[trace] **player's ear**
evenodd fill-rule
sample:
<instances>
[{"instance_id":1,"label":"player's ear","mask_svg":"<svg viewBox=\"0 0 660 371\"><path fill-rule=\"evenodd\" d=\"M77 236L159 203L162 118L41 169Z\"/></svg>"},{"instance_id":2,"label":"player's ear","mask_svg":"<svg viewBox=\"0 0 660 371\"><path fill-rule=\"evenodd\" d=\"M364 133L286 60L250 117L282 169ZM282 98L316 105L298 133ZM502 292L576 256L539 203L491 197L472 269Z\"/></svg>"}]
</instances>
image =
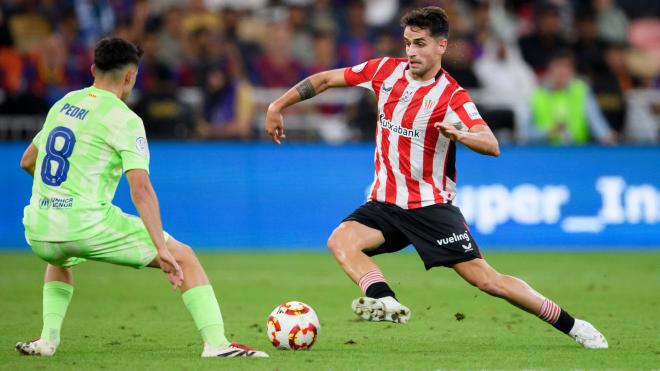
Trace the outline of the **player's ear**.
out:
<instances>
[{"instance_id":1,"label":"player's ear","mask_svg":"<svg viewBox=\"0 0 660 371\"><path fill-rule=\"evenodd\" d=\"M445 53L447 48L448 42L447 38L441 37L440 36L437 40L437 47L438 53L443 54Z\"/></svg>"},{"instance_id":2,"label":"player's ear","mask_svg":"<svg viewBox=\"0 0 660 371\"><path fill-rule=\"evenodd\" d=\"M96 69L95 64L92 64L90 70L91 68L91 73L94 78L96 77Z\"/></svg>"},{"instance_id":3,"label":"player's ear","mask_svg":"<svg viewBox=\"0 0 660 371\"><path fill-rule=\"evenodd\" d=\"M136 69L132 68L128 68L124 77L124 83L127 85L131 86L134 84L136 77L137 73Z\"/></svg>"}]
</instances>

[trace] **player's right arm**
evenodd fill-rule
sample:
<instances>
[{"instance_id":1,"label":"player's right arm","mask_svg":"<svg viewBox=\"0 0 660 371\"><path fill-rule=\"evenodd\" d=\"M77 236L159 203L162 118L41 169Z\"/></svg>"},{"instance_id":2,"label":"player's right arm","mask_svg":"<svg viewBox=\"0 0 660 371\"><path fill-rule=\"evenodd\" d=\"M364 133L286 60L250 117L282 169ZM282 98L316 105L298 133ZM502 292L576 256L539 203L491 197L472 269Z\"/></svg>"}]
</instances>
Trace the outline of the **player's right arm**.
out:
<instances>
[{"instance_id":1,"label":"player's right arm","mask_svg":"<svg viewBox=\"0 0 660 371\"><path fill-rule=\"evenodd\" d=\"M276 144L280 144L280 138L285 138L283 123L282 110L287 107L299 102L313 97L321 93L330 88L350 86L345 79L345 69L335 69L321 72L308 77L296 85L269 105L266 116L266 130Z\"/></svg>"},{"instance_id":2,"label":"player's right arm","mask_svg":"<svg viewBox=\"0 0 660 371\"><path fill-rule=\"evenodd\" d=\"M34 176L35 167L38 155L38 146L41 136L42 131L39 131L35 136L30 144L25 151L21 159L20 163L20 167L27 171L30 175Z\"/></svg>"},{"instance_id":3,"label":"player's right arm","mask_svg":"<svg viewBox=\"0 0 660 371\"><path fill-rule=\"evenodd\" d=\"M180 287L184 279L182 270L167 248L165 241L159 207L159 203L154 189L150 181L149 176L145 169L135 169L127 170L126 174L130 189L130 194L133 202L153 242L156 247L161 267L174 287Z\"/></svg>"},{"instance_id":4,"label":"player's right arm","mask_svg":"<svg viewBox=\"0 0 660 371\"><path fill-rule=\"evenodd\" d=\"M20 162L20 166L31 175L34 176L35 165L38 154L38 149L33 142L27 148L24 153L22 157Z\"/></svg>"}]
</instances>

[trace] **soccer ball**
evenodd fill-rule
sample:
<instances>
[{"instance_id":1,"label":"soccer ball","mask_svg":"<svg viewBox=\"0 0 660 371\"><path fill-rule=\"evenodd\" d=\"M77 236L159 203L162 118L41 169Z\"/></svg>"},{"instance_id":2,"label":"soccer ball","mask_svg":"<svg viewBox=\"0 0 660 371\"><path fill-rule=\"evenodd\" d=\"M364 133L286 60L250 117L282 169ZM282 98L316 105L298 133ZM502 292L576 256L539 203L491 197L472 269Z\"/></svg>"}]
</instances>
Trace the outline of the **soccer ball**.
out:
<instances>
[{"instance_id":1,"label":"soccer ball","mask_svg":"<svg viewBox=\"0 0 660 371\"><path fill-rule=\"evenodd\" d=\"M314 310L308 305L304 303L296 301L291 301L278 306L272 311L267 320L267 334L272 344L279 349L294 350L306 350L311 348L317 339L318 334L320 330L320 324L317 316Z\"/></svg>"}]
</instances>

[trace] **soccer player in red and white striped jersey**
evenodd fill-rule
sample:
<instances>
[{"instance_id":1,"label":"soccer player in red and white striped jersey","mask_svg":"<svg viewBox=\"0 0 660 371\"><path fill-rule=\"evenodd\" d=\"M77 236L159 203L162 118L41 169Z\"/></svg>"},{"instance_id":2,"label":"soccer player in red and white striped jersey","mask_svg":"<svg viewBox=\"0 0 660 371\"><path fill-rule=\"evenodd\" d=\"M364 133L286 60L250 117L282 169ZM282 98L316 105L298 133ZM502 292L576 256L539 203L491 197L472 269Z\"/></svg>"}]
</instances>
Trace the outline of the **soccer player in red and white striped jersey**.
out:
<instances>
[{"instance_id":1,"label":"soccer player in red and white striped jersey","mask_svg":"<svg viewBox=\"0 0 660 371\"><path fill-rule=\"evenodd\" d=\"M354 67L325 71L308 77L269 105L266 120L266 130L276 144L285 137L282 112L284 108L317 95L330 88L357 86L373 91L377 97L378 109L376 124L375 174L367 202L342 221L329 238L328 246L347 275L358 285L365 295L353 301L352 307L355 313L367 320L406 323L410 317L410 310L400 303L371 256L399 251L412 243L428 269L438 266L451 267L464 279L488 294L505 299L516 306L536 315L588 348L607 348L607 343L603 335L587 322L574 318L555 303L541 295L520 279L498 273L483 258L459 209L452 205L456 190L455 153L459 143L480 154L499 156L498 142L467 93L440 65L448 43L449 27L446 12L437 6L412 10L401 18L407 58L382 58L370 60Z\"/></svg>"}]
</instances>

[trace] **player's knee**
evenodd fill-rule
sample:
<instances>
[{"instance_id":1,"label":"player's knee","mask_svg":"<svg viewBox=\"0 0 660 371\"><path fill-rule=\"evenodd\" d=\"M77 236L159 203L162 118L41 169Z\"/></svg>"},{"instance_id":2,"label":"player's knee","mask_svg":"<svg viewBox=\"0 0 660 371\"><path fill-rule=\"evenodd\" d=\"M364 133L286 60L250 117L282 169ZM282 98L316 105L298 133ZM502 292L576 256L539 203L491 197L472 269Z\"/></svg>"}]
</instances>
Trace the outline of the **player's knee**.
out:
<instances>
[{"instance_id":1,"label":"player's knee","mask_svg":"<svg viewBox=\"0 0 660 371\"><path fill-rule=\"evenodd\" d=\"M197 260L194 252L192 248L185 244L178 242L170 248L170 251L179 264L182 265L190 264Z\"/></svg>"},{"instance_id":2,"label":"player's knee","mask_svg":"<svg viewBox=\"0 0 660 371\"><path fill-rule=\"evenodd\" d=\"M338 226L332 233L327 242L327 246L330 251L336 256L342 255L346 250L351 248L355 244L351 242L354 239L350 236L352 232L343 226Z\"/></svg>"},{"instance_id":3,"label":"player's knee","mask_svg":"<svg viewBox=\"0 0 660 371\"><path fill-rule=\"evenodd\" d=\"M327 241L327 246L330 251L334 254L336 254L341 248L340 238L338 235L337 229L335 229L330 236Z\"/></svg>"}]
</instances>

